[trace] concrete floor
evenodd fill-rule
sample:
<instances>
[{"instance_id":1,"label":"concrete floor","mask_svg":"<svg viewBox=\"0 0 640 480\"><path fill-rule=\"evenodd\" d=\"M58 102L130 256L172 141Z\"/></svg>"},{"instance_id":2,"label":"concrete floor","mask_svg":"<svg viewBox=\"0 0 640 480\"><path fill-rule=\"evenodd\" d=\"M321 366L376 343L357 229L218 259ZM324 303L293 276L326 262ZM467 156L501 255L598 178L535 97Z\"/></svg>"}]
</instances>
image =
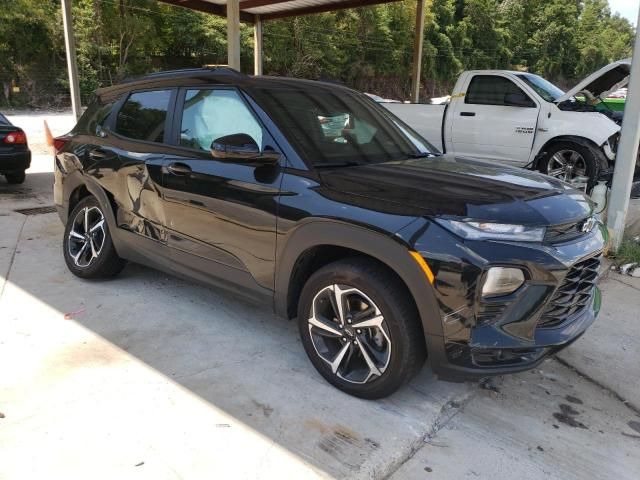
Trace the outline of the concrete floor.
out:
<instances>
[{"instance_id":1,"label":"concrete floor","mask_svg":"<svg viewBox=\"0 0 640 480\"><path fill-rule=\"evenodd\" d=\"M64 478L69 479L101 478L189 479L212 478L461 478L639 478L640 422L637 404L639 286L611 274L604 284L604 310L597 324L557 360L548 361L539 369L490 383L488 390L476 384L452 384L436 381L426 369L408 386L388 399L373 402L354 399L330 387L311 367L299 342L295 325L222 293L131 264L115 280L96 282L78 280L67 271L60 252L62 227L55 213L24 217L15 209L51 204L51 156L36 156L24 186L0 185L0 479Z\"/></svg>"}]
</instances>

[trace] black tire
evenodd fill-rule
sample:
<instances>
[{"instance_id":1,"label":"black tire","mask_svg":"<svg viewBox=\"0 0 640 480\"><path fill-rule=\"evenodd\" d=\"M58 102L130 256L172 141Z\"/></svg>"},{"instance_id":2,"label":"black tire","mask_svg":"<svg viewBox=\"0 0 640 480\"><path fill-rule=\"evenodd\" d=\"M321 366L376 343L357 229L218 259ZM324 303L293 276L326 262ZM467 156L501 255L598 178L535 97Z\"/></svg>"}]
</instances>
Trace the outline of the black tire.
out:
<instances>
[{"instance_id":1,"label":"black tire","mask_svg":"<svg viewBox=\"0 0 640 480\"><path fill-rule=\"evenodd\" d=\"M75 275L81 278L88 279L108 278L117 275L124 267L127 262L119 257L113 245L106 219L104 219L103 227L104 229L101 234L102 245L97 256L86 266L79 266L71 255L70 246L72 241L70 238L71 230L74 225L74 219L86 208L91 208L94 213L96 208L104 218L104 214L100 205L93 195L84 198L75 206L68 219L65 229L63 241L63 252L65 261L70 271Z\"/></svg>"},{"instance_id":2,"label":"black tire","mask_svg":"<svg viewBox=\"0 0 640 480\"><path fill-rule=\"evenodd\" d=\"M586 144L568 141L555 142L548 146L545 154L538 165L540 172L548 174L553 170L552 159L557 153L572 151L580 155L584 160L585 170L585 174L589 179L587 191L590 191L592 187L596 184L600 173L608 167L607 162L603 155L596 147Z\"/></svg>"},{"instance_id":3,"label":"black tire","mask_svg":"<svg viewBox=\"0 0 640 480\"><path fill-rule=\"evenodd\" d=\"M6 179L9 184L23 184L26 178L26 173L25 171L21 171L19 172L14 172L5 174Z\"/></svg>"},{"instance_id":4,"label":"black tire","mask_svg":"<svg viewBox=\"0 0 640 480\"><path fill-rule=\"evenodd\" d=\"M414 376L423 366L426 356L425 341L415 304L404 284L389 270L376 262L365 258L353 257L328 264L317 271L308 279L302 290L298 308L298 321L300 334L304 348L311 361L320 374L330 383L348 394L365 399L375 399L385 397L393 393ZM373 377L364 383L352 383L333 373L331 366L320 355L316 349L310 330L309 319L312 315L312 303L318 294L333 284L355 288L370 298L383 316L391 348L388 357L388 363L382 375ZM355 335L355 330L350 334L352 339L360 339L360 346L353 347L355 352L354 361L365 360L356 348L363 349L369 342L362 343L362 335ZM331 338L335 343L347 347L344 334L343 338Z\"/></svg>"}]
</instances>

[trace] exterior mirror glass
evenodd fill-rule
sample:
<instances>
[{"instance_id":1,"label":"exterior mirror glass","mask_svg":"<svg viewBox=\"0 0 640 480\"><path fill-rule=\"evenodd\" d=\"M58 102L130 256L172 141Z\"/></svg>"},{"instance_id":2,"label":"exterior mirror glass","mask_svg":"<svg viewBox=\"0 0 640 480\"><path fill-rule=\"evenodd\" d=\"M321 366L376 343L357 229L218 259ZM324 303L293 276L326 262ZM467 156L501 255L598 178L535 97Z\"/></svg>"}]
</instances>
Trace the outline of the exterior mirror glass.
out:
<instances>
[{"instance_id":1,"label":"exterior mirror glass","mask_svg":"<svg viewBox=\"0 0 640 480\"><path fill-rule=\"evenodd\" d=\"M269 151L261 152L259 147L255 141L250 135L239 133L220 137L213 141L210 148L213 158L220 160L231 161L236 161L254 164L275 164L279 159L279 154L274 151Z\"/></svg>"}]
</instances>

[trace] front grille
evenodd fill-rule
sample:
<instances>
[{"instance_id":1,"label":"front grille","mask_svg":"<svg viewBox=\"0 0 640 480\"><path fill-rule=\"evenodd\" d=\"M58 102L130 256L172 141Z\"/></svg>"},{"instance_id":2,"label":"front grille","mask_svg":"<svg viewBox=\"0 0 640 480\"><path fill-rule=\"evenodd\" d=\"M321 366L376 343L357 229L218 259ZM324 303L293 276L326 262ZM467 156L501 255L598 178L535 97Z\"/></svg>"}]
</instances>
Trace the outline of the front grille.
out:
<instances>
[{"instance_id":1,"label":"front grille","mask_svg":"<svg viewBox=\"0 0 640 480\"><path fill-rule=\"evenodd\" d=\"M554 244L566 242L573 240L585 234L582 230L582 227L586 219L584 219L577 222L573 222L564 224L547 227L544 239L544 242Z\"/></svg>"},{"instance_id":2,"label":"front grille","mask_svg":"<svg viewBox=\"0 0 640 480\"><path fill-rule=\"evenodd\" d=\"M588 305L591 299L598 275L602 257L599 253L598 255L576 263L571 268L567 274L563 283L556 291L543 312L540 319L538 326L544 328L552 328L561 324L575 315L583 311Z\"/></svg>"}]
</instances>

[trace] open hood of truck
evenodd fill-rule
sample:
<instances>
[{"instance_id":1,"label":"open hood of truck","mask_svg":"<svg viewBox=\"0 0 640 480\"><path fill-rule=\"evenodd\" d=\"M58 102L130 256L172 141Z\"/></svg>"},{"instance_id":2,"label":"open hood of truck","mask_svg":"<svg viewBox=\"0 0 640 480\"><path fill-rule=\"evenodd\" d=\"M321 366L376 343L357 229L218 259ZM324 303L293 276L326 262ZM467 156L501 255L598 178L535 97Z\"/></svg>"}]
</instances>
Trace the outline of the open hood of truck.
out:
<instances>
[{"instance_id":1,"label":"open hood of truck","mask_svg":"<svg viewBox=\"0 0 640 480\"><path fill-rule=\"evenodd\" d=\"M618 89L624 87L629 83L629 79L631 66L631 58L612 63L592 74L567 92L561 97L556 100L556 103L560 103L570 99L579 93L584 91L588 91L595 97L604 100L609 94Z\"/></svg>"}]
</instances>

